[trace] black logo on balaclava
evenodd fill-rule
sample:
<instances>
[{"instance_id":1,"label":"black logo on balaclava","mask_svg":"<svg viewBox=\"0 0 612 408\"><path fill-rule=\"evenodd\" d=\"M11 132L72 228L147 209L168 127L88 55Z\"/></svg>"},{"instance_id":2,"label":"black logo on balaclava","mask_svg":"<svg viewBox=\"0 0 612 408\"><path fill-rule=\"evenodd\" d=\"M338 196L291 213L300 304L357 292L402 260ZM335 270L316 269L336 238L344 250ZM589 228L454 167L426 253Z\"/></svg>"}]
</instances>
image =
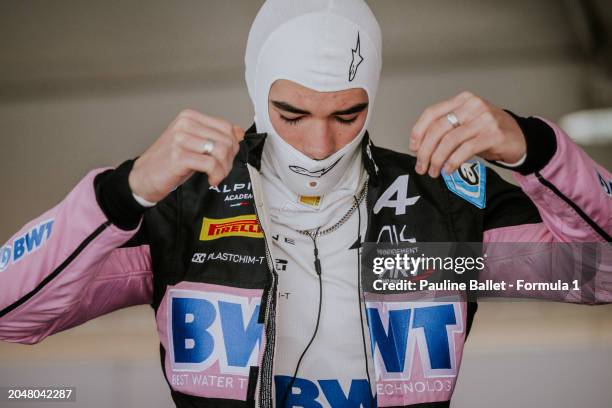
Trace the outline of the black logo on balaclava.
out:
<instances>
[{"instance_id":1,"label":"black logo on balaclava","mask_svg":"<svg viewBox=\"0 0 612 408\"><path fill-rule=\"evenodd\" d=\"M352 49L352 59L349 70L349 82L354 80L358 67L362 63L364 59L360 52L360 38L358 33L355 49Z\"/></svg>"},{"instance_id":2,"label":"black logo on balaclava","mask_svg":"<svg viewBox=\"0 0 612 408\"><path fill-rule=\"evenodd\" d=\"M329 167L312 172L300 166L294 165L290 165L289 168L292 171L298 174L304 175L310 177L316 178L320 178L328 172L337 165L337 163L341 160L343 156L336 161L332 164Z\"/></svg>"}]
</instances>

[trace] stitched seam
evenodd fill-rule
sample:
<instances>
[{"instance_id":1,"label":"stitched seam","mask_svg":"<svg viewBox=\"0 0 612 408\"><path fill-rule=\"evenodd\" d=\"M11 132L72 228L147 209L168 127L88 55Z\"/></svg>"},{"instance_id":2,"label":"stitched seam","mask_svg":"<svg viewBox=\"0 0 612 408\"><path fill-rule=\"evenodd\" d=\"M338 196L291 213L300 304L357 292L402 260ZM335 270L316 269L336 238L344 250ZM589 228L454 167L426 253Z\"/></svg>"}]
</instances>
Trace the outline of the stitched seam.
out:
<instances>
[{"instance_id":1,"label":"stitched seam","mask_svg":"<svg viewBox=\"0 0 612 408\"><path fill-rule=\"evenodd\" d=\"M560 201L563 205L577 216L576 219L593 232L594 232L596 236L605 241L610 242L610 238L604 230L593 220L575 203L576 209L567 201L573 202L560 191L558 193L549 186L556 187L542 176L540 175L538 181L546 188L544 191L549 198L554 197L556 202ZM602 230L601 232L596 229L594 225L595 225ZM587 219L592 221L593 225L587 221ZM551 184L550 186L546 185L545 183ZM581 212L585 215L583 216L580 212Z\"/></svg>"},{"instance_id":2,"label":"stitched seam","mask_svg":"<svg viewBox=\"0 0 612 408\"><path fill-rule=\"evenodd\" d=\"M101 225L92 233L84 239L74 251L57 267L39 283L36 287L14 302L0 311L0 319L15 310L20 308L39 293L72 264L90 245L97 238L107 229L111 222L107 221Z\"/></svg>"}]
</instances>

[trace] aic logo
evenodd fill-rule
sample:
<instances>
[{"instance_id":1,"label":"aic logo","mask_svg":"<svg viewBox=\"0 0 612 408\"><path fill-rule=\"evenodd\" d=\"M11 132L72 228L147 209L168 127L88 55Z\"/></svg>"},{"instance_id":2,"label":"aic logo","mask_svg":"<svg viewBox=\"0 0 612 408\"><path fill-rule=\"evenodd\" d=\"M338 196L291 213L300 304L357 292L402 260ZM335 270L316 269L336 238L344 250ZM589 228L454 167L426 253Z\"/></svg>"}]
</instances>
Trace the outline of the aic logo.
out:
<instances>
[{"instance_id":1,"label":"aic logo","mask_svg":"<svg viewBox=\"0 0 612 408\"><path fill-rule=\"evenodd\" d=\"M221 219L204 218L199 239L203 241L209 240L213 240L224 237L235 236L241 236L253 238L263 238L263 233L255 215L253 214Z\"/></svg>"},{"instance_id":2,"label":"aic logo","mask_svg":"<svg viewBox=\"0 0 612 408\"><path fill-rule=\"evenodd\" d=\"M397 244L401 242L406 242L415 243L417 238L406 236L405 232L407 225L404 224L398 231L398 226L394 225L384 225L379 232L377 240L377 243L384 242L388 242L393 244Z\"/></svg>"},{"instance_id":3,"label":"aic logo","mask_svg":"<svg viewBox=\"0 0 612 408\"><path fill-rule=\"evenodd\" d=\"M217 292L206 292L193 290L171 289L168 293L168 339L172 370L198 372L205 370L218 362L221 373L230 374L248 375L250 366L256 366L261 344L263 324L258 323L260 299Z\"/></svg>"},{"instance_id":4,"label":"aic logo","mask_svg":"<svg viewBox=\"0 0 612 408\"><path fill-rule=\"evenodd\" d=\"M400 379L409 379L413 371L414 352L418 352L422 366L416 369L422 372L427 377L437 377L457 375L457 364L455 338L455 333L463 333L463 322L459 303L389 302L367 302L367 313L371 337L371 346L377 372L383 380Z\"/></svg>"}]
</instances>

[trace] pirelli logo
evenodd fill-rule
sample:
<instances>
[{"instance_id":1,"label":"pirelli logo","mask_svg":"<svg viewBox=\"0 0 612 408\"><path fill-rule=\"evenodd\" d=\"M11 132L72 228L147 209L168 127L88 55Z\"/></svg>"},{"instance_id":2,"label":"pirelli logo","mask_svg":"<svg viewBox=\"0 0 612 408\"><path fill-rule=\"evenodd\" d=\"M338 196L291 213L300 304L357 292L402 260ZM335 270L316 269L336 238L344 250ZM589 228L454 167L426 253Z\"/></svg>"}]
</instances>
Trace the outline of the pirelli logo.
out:
<instances>
[{"instance_id":1,"label":"pirelli logo","mask_svg":"<svg viewBox=\"0 0 612 408\"><path fill-rule=\"evenodd\" d=\"M254 238L263 238L263 233L255 215L253 214L221 219L204 218L200 235L200 241L214 240L220 238L232 236L240 236Z\"/></svg>"}]
</instances>

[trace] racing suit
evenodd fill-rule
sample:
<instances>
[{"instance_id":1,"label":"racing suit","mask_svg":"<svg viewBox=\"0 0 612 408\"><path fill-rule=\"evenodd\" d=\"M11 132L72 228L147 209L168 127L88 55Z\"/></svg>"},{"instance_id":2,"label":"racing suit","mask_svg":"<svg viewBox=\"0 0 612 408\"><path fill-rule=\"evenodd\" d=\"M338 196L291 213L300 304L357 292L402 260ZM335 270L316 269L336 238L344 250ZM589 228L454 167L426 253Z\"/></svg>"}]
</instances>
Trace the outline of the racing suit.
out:
<instances>
[{"instance_id":1,"label":"racing suit","mask_svg":"<svg viewBox=\"0 0 612 408\"><path fill-rule=\"evenodd\" d=\"M134 161L128 160L116 168L98 169L87 174L61 203L25 225L0 250L0 340L32 344L101 315L132 305L150 304L155 311L163 371L177 407L219 407L273 406L272 383L275 354L275 324L278 276L269 253L272 238L266 232L269 221L261 192L260 160L265 136L250 128L230 173L219 187L209 187L206 175L197 173L154 207L146 210L133 199L127 179ZM516 118L527 139L527 159L514 175L521 188L503 181L494 171L479 162L472 163L479 191L471 197L453 188L447 179L419 175L414 171L415 157L374 146L366 135L361 147L369 185L366 199L367 221L365 242L396 242L407 236L419 242L443 241L452 242L610 242L612 219L609 172L594 162L554 124L538 118ZM414 306L413 313L435 325L453 330L431 331L426 343L416 342L413 362L394 367L385 361L376 365L377 406L448 407L460 365L464 344L478 305L460 299L452 303L450 316ZM378 297L368 305L368 322L373 355L401 354L401 344L392 341L396 333L382 325L397 299ZM574 302L603 303L612 301L612 292L598 269L592 296L566 299ZM500 273L525 268L533 259L516 254L499 266ZM441 386L428 387L418 392L407 392L418 380L445 379ZM495 275L497 264L488 262L488 273ZM416 202L407 198L420 196Z\"/></svg>"}]
</instances>

